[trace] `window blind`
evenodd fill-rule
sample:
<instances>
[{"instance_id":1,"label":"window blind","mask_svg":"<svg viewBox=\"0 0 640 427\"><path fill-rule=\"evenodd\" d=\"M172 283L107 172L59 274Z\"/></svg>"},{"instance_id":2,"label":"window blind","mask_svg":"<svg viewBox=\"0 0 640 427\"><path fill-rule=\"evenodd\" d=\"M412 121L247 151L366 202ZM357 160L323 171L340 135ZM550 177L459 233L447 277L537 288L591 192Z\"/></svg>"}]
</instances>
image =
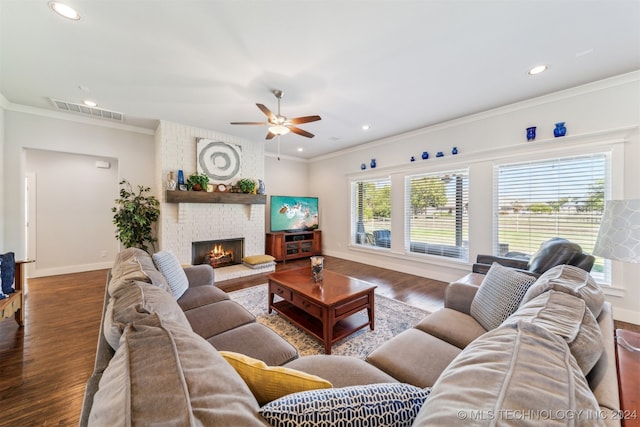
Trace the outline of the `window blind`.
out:
<instances>
[{"instance_id":1,"label":"window blind","mask_svg":"<svg viewBox=\"0 0 640 427\"><path fill-rule=\"evenodd\" d=\"M494 254L501 255L510 252L535 253L542 242L554 237L562 237L579 244L584 251L591 253L596 239L602 216L605 196L608 186L608 155L603 153L495 166L496 223L494 241L498 244L494 249ZM592 271L603 272L603 260L598 260Z\"/></svg>"},{"instance_id":2,"label":"window blind","mask_svg":"<svg viewBox=\"0 0 640 427\"><path fill-rule=\"evenodd\" d=\"M391 180L388 178L382 178L373 180L357 181L352 183L352 230L352 243L356 244L389 248L391 243Z\"/></svg>"},{"instance_id":3,"label":"window blind","mask_svg":"<svg viewBox=\"0 0 640 427\"><path fill-rule=\"evenodd\" d=\"M434 174L424 174L408 176L405 180L405 201L407 220L406 219L405 240L409 252L427 254L468 260L468 170L453 170Z\"/></svg>"}]
</instances>

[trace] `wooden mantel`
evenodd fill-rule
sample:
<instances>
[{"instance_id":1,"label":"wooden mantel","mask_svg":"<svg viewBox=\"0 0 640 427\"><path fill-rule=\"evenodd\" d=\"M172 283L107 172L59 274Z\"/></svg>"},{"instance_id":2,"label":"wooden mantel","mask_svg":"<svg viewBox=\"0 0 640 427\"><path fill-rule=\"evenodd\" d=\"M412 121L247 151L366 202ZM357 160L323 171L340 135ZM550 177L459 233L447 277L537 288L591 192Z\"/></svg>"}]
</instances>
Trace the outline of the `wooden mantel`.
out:
<instances>
[{"instance_id":1,"label":"wooden mantel","mask_svg":"<svg viewBox=\"0 0 640 427\"><path fill-rule=\"evenodd\" d=\"M262 195L242 193L220 192L188 191L182 191L176 190L174 191L166 190L166 194L165 201L168 203L214 203L237 204L266 204L266 195Z\"/></svg>"}]
</instances>

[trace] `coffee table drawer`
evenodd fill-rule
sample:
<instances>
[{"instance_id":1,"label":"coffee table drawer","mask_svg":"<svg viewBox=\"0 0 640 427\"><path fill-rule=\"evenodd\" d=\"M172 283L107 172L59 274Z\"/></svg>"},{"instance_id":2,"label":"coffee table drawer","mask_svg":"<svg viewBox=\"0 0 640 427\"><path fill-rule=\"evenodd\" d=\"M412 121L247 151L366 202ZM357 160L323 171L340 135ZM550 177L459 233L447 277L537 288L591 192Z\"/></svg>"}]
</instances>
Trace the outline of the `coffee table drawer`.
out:
<instances>
[{"instance_id":1,"label":"coffee table drawer","mask_svg":"<svg viewBox=\"0 0 640 427\"><path fill-rule=\"evenodd\" d=\"M292 301L292 291L286 288L281 287L277 285L272 285L272 293L288 301Z\"/></svg>"},{"instance_id":2,"label":"coffee table drawer","mask_svg":"<svg viewBox=\"0 0 640 427\"><path fill-rule=\"evenodd\" d=\"M291 302L296 306L303 310L307 313L317 318L321 318L322 314L322 309L318 306L297 294L294 294Z\"/></svg>"},{"instance_id":3,"label":"coffee table drawer","mask_svg":"<svg viewBox=\"0 0 640 427\"><path fill-rule=\"evenodd\" d=\"M350 312L355 310L358 311L366 306L370 303L369 299L369 295L363 295L363 296L338 306L336 306L335 311L335 316L339 317Z\"/></svg>"}]
</instances>

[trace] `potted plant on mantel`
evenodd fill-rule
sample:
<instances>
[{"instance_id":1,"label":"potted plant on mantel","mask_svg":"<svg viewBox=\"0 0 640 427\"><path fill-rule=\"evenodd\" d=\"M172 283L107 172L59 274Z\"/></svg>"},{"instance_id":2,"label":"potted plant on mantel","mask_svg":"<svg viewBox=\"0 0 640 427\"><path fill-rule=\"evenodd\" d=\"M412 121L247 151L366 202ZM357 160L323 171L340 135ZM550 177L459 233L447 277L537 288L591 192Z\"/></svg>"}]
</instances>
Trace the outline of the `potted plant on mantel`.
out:
<instances>
[{"instance_id":1,"label":"potted plant on mantel","mask_svg":"<svg viewBox=\"0 0 640 427\"><path fill-rule=\"evenodd\" d=\"M206 191L209 181L209 176L203 173L197 174L199 173L194 173L189 176L187 180L188 188L195 191Z\"/></svg>"},{"instance_id":2,"label":"potted plant on mantel","mask_svg":"<svg viewBox=\"0 0 640 427\"><path fill-rule=\"evenodd\" d=\"M237 185L243 193L252 193L254 192L256 188L256 184L254 180L247 178L243 178L243 179L238 180Z\"/></svg>"},{"instance_id":3,"label":"potted plant on mantel","mask_svg":"<svg viewBox=\"0 0 640 427\"><path fill-rule=\"evenodd\" d=\"M117 226L116 237L126 248L134 247L142 249L149 253L149 249L146 243L150 243L154 250L157 239L154 236L154 224L158 220L160 212L159 207L159 202L153 195L148 195L150 188L139 185L137 194L132 188L131 184L126 180L122 180L119 184L123 186L120 190L120 198L115 200L116 206L112 208L112 212L114 212L113 223Z\"/></svg>"}]
</instances>

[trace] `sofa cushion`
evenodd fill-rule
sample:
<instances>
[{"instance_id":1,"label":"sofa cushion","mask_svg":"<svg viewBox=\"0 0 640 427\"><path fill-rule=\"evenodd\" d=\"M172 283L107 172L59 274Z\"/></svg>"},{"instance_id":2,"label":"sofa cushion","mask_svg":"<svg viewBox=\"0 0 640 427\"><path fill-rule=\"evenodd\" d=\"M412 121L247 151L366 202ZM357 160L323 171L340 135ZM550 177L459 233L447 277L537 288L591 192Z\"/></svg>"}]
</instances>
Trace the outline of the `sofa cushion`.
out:
<instances>
[{"instance_id":1,"label":"sofa cushion","mask_svg":"<svg viewBox=\"0 0 640 427\"><path fill-rule=\"evenodd\" d=\"M225 300L194 308L184 312L194 332L206 339L219 334L249 323L255 322L255 316L239 304L234 301L229 300Z\"/></svg>"},{"instance_id":2,"label":"sofa cushion","mask_svg":"<svg viewBox=\"0 0 640 427\"><path fill-rule=\"evenodd\" d=\"M447 308L443 308L422 319L419 323L415 325L415 328L432 335L454 345L459 348L463 349L471 342L487 331L471 316L455 310Z\"/></svg>"},{"instance_id":3,"label":"sofa cushion","mask_svg":"<svg viewBox=\"0 0 640 427\"><path fill-rule=\"evenodd\" d=\"M402 383L384 383L340 388L325 389L295 393L269 403L260 409L260 413L273 427L297 427L303 425L308 427L321 426L330 427L337 426L398 427L411 426L416 416L429 394L429 390Z\"/></svg>"},{"instance_id":4,"label":"sofa cushion","mask_svg":"<svg viewBox=\"0 0 640 427\"><path fill-rule=\"evenodd\" d=\"M188 311L195 308L226 300L230 300L228 294L215 286L204 285L206 286L197 286L192 288L190 287L177 301L183 311Z\"/></svg>"},{"instance_id":5,"label":"sofa cushion","mask_svg":"<svg viewBox=\"0 0 640 427\"><path fill-rule=\"evenodd\" d=\"M522 320L512 323L506 323L479 338L460 353L434 385L430 396L417 417L414 426L455 425L468 425L479 420L491 425L502 425L523 424L553 426L592 426L603 425L602 420L597 417L599 407L582 373L564 340L537 325ZM522 418L526 416L538 418Z\"/></svg>"},{"instance_id":6,"label":"sofa cushion","mask_svg":"<svg viewBox=\"0 0 640 427\"><path fill-rule=\"evenodd\" d=\"M535 277L515 269L504 267L497 263L493 263L476 294L472 302L470 312L471 316L486 330L496 329L503 321L517 309L528 288L536 281Z\"/></svg>"},{"instance_id":7,"label":"sofa cushion","mask_svg":"<svg viewBox=\"0 0 640 427\"><path fill-rule=\"evenodd\" d=\"M265 422L258 414L259 406L249 389L232 367L221 357L213 347L196 334L153 315L142 321L128 326L123 333L121 344L102 376L89 417L89 425L96 426L151 425L209 425L232 426L266 426Z\"/></svg>"},{"instance_id":8,"label":"sofa cushion","mask_svg":"<svg viewBox=\"0 0 640 427\"><path fill-rule=\"evenodd\" d=\"M121 286L126 286L128 282L133 280L149 282L167 291L170 290L168 283L164 277L155 266L150 255L143 250L136 248L127 248L117 254L114 264L110 272L111 278L108 287L109 295L113 295L116 289Z\"/></svg>"},{"instance_id":9,"label":"sofa cushion","mask_svg":"<svg viewBox=\"0 0 640 427\"><path fill-rule=\"evenodd\" d=\"M298 358L298 351L288 342L275 332L264 325L254 322L233 329L208 338L207 339L216 349L237 352L261 360L270 366L279 366Z\"/></svg>"},{"instance_id":10,"label":"sofa cushion","mask_svg":"<svg viewBox=\"0 0 640 427\"><path fill-rule=\"evenodd\" d=\"M567 293L583 299L595 318L599 317L604 301L604 294L601 288L591 276L588 272L577 267L569 265L559 265L547 271L539 277L535 284L530 287L521 302L525 303L548 290L554 290Z\"/></svg>"},{"instance_id":11,"label":"sofa cushion","mask_svg":"<svg viewBox=\"0 0 640 427\"><path fill-rule=\"evenodd\" d=\"M145 319L152 313L158 313L162 318L171 320L191 331L191 327L185 315L171 295L166 291L146 282L136 281L128 281L126 286L121 286L116 289L105 310L103 327L105 338L114 350L118 348L121 335L128 324Z\"/></svg>"},{"instance_id":12,"label":"sofa cushion","mask_svg":"<svg viewBox=\"0 0 640 427\"><path fill-rule=\"evenodd\" d=\"M504 323L511 323L521 320L533 323L560 337L566 341L574 357L585 375L590 371L599 359L603 350L602 333L595 319L583 300L565 293L551 290L544 293L524 304L512 315Z\"/></svg>"},{"instance_id":13,"label":"sofa cushion","mask_svg":"<svg viewBox=\"0 0 640 427\"><path fill-rule=\"evenodd\" d=\"M415 328L411 328L402 332L380 346L366 357L366 361L400 381L420 387L432 386L440 375L452 361L461 351L458 347Z\"/></svg>"},{"instance_id":14,"label":"sofa cushion","mask_svg":"<svg viewBox=\"0 0 640 427\"><path fill-rule=\"evenodd\" d=\"M189 283L186 275L177 257L171 251L165 250L153 254L153 261L160 272L163 274L167 281L173 295L176 299L180 298L189 287Z\"/></svg>"},{"instance_id":15,"label":"sofa cushion","mask_svg":"<svg viewBox=\"0 0 640 427\"><path fill-rule=\"evenodd\" d=\"M270 367L260 360L235 352L218 351L223 357L238 373L249 387L259 404L262 405L286 395L293 393L310 390L333 387L330 382L314 375L307 374L297 370L280 366Z\"/></svg>"},{"instance_id":16,"label":"sofa cushion","mask_svg":"<svg viewBox=\"0 0 640 427\"><path fill-rule=\"evenodd\" d=\"M397 382L399 381L381 370L359 358L347 356L319 354L300 357L286 364L285 367L295 369L309 374L316 375L327 380L332 383L334 387L342 387L389 382Z\"/></svg>"}]
</instances>

